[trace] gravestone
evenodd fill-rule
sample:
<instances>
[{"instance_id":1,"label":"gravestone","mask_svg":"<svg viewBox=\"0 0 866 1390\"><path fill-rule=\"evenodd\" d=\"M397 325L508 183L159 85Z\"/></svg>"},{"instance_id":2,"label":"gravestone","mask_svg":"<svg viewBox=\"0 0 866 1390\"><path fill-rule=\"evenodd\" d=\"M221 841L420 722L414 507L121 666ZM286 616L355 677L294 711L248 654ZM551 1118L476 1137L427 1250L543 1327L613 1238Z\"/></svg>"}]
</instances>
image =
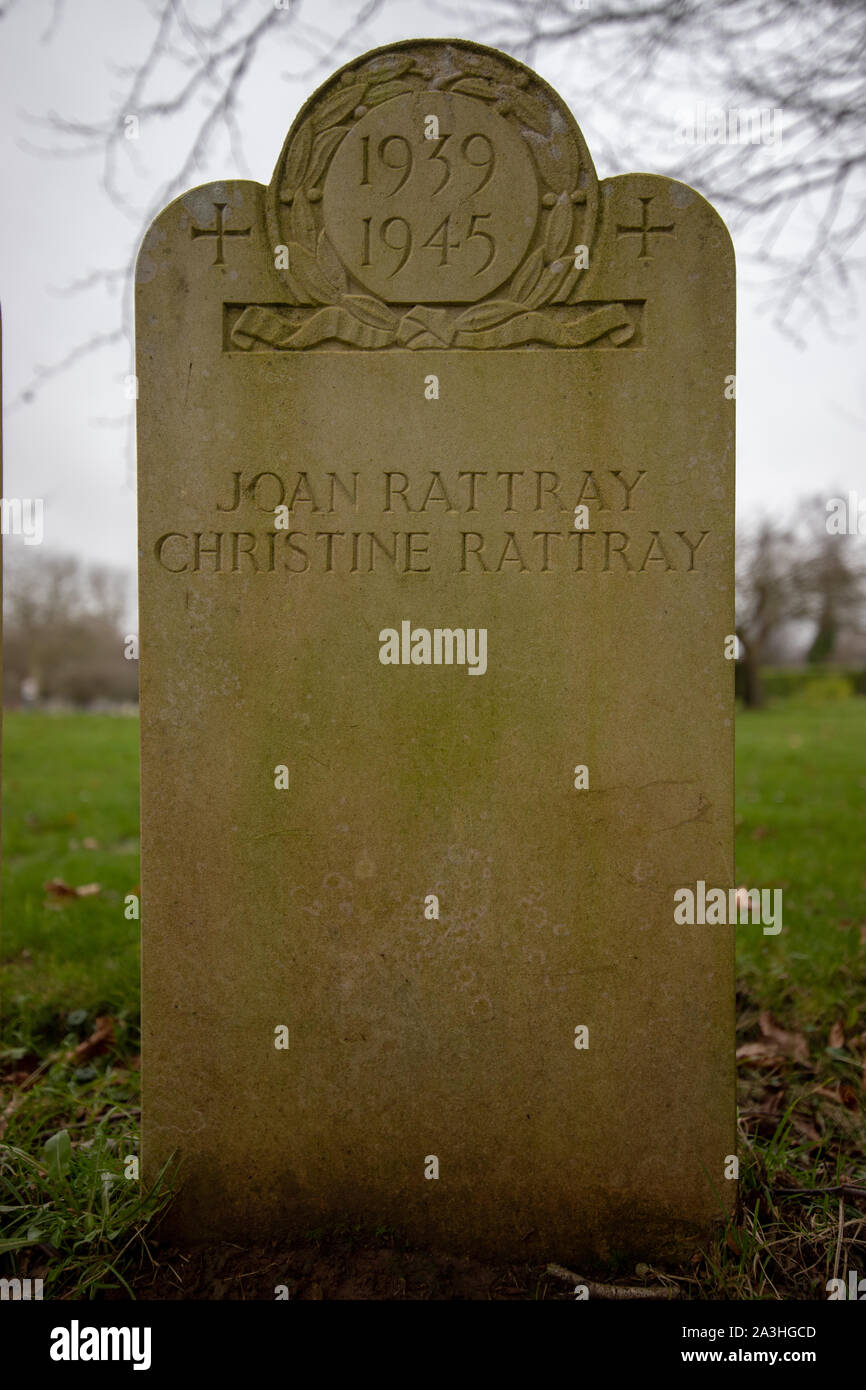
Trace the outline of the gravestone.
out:
<instances>
[{"instance_id":1,"label":"gravestone","mask_svg":"<svg viewBox=\"0 0 866 1390\"><path fill-rule=\"evenodd\" d=\"M647 173L598 180L587 145L565 104L537 75L509 57L464 41L409 41L359 57L317 90L293 123L268 187L240 179L200 186L168 205L149 229L137 263L141 610L144 1172L151 1177L172 1152L184 1162L172 1227L182 1240L301 1232L350 1220L455 1249L574 1260L690 1251L734 1200L733 929L676 924L673 895L683 885L732 883L733 668L724 651L732 627L734 271L731 241L717 213L689 186Z\"/></svg>"}]
</instances>

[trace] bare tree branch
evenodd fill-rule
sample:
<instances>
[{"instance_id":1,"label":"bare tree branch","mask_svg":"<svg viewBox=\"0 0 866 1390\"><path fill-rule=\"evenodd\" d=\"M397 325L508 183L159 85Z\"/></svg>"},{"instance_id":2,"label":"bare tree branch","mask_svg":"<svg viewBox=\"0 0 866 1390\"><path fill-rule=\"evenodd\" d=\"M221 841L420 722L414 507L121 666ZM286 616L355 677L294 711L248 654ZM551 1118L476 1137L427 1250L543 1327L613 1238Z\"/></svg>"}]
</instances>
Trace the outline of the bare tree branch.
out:
<instances>
[{"instance_id":1,"label":"bare tree branch","mask_svg":"<svg viewBox=\"0 0 866 1390\"><path fill-rule=\"evenodd\" d=\"M747 228L755 249L751 258L779 326L802 343L812 322L832 334L853 297L850 271L862 264L854 255L866 215L866 4L859 0L670 0L478 0L470 12L439 0L437 14L454 17L456 29L532 62L555 58L573 75L575 90L563 89L579 114L614 111L620 129L646 137L639 146L608 151L609 135L599 139L612 173L636 165L648 144L662 151L662 172L693 185L718 206L738 234ZM288 45L292 70L282 73L309 84L365 47L366 26L389 6L389 0L359 0L337 35L302 19L303 0L290 0L287 10L259 0L232 0L209 22L192 15L186 0L149 0L153 35L139 63L114 70L120 84L103 119L83 121L56 111L29 119L34 128L51 133L48 145L27 147L43 157L99 159L104 192L135 228L125 269L121 336L129 335L135 245L156 212L192 183L224 137L237 168L245 170L240 109L260 58L276 44ZM671 121L660 119L661 98L679 90L693 106L697 90L724 112L781 111L782 143L683 142ZM178 151L171 171L149 179L136 141L128 138L131 118L144 128L171 132ZM97 333L80 349L36 375L21 396L29 400L44 381L108 339ZM83 291L115 286L121 276L113 269L92 272L77 283ZM55 37L63 11L62 0L54 0L45 35ZM19 2L4 0L0 21Z\"/></svg>"}]
</instances>

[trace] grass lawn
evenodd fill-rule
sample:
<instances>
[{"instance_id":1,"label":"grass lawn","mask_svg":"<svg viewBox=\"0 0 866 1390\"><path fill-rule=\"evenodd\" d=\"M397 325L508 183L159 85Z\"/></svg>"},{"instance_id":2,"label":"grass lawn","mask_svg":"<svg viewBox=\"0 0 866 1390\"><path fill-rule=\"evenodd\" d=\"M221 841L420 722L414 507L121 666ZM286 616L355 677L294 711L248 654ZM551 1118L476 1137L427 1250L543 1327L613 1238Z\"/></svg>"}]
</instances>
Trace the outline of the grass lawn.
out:
<instances>
[{"instance_id":1,"label":"grass lawn","mask_svg":"<svg viewBox=\"0 0 866 1390\"><path fill-rule=\"evenodd\" d=\"M107 1013L135 1024L138 1016L139 922L126 918L125 897L138 893L138 731L135 719L98 716L11 714L5 719L3 777L2 954L5 976L4 1039L28 1041L34 1033L55 1034L66 1014L83 1009L91 1015ZM740 885L783 889L783 931L766 937L759 927L741 926L738 935L739 974L750 993L806 1030L838 1015L846 1026L856 1026L861 1000L866 924L866 699L812 706L792 704L738 716L736 871ZM56 878L75 888L97 882L101 892L81 898L46 893L43 884Z\"/></svg>"},{"instance_id":2,"label":"grass lawn","mask_svg":"<svg viewBox=\"0 0 866 1390\"><path fill-rule=\"evenodd\" d=\"M67 1014L79 1010L137 1021L139 1002L139 921L125 918L124 898L139 891L138 720L106 716L11 714L4 721L2 812L2 955L5 974L3 1036L8 1041L29 1042L34 1033L55 1037ZM101 891L81 897L45 892L44 883L57 879L75 889L98 882Z\"/></svg>"},{"instance_id":3,"label":"grass lawn","mask_svg":"<svg viewBox=\"0 0 866 1390\"><path fill-rule=\"evenodd\" d=\"M783 930L776 936L765 936L757 926L738 928L738 961L740 974L752 994L808 1031L837 1016L847 1028L865 1027L863 985L866 956L866 698L815 705L789 703L764 711L739 713L736 728L736 867L738 884L749 887L774 887L783 889Z\"/></svg>"},{"instance_id":4,"label":"grass lawn","mask_svg":"<svg viewBox=\"0 0 866 1390\"><path fill-rule=\"evenodd\" d=\"M4 979L0 1074L7 1090L0 1111L0 1272L46 1277L46 1296L80 1296L135 1285L133 1269L146 1247L148 1223L166 1198L124 1180L137 1147L139 921L127 915L126 898L138 893L138 728L133 718L18 713L3 720L2 960ZM866 1081L866 1009L862 990L866 945L866 866L863 829L866 800L866 699L819 704L793 703L738 716L736 876L741 886L783 889L783 930L773 937L750 925L738 927L740 1083L740 1208L700 1265L667 1274L685 1297L820 1297L842 1248L852 1267L866 1268L862 1188L866 1188L863 1088ZM541 1274L523 1279L527 1297L558 1297Z\"/></svg>"}]
</instances>

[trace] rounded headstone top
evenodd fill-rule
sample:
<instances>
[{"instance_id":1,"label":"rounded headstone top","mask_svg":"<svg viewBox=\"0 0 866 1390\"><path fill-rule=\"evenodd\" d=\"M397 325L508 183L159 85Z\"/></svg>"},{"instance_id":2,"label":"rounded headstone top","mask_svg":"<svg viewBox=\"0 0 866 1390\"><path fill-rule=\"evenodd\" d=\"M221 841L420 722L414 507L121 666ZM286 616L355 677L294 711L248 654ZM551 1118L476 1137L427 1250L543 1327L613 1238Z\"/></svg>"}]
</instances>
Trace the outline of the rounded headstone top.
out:
<instances>
[{"instance_id":1,"label":"rounded headstone top","mask_svg":"<svg viewBox=\"0 0 866 1390\"><path fill-rule=\"evenodd\" d=\"M504 54L463 40L413 40L372 51L335 73L302 108L285 141L268 192L268 232L274 246L285 251L275 257L276 272L293 303L333 306L373 328L387 328L396 318L389 306L416 305L419 329L427 319L441 337L444 322L458 332L484 334L517 315L572 301L588 259L575 251L592 246L598 211L598 181L585 141L566 105L536 73Z\"/></svg>"}]
</instances>

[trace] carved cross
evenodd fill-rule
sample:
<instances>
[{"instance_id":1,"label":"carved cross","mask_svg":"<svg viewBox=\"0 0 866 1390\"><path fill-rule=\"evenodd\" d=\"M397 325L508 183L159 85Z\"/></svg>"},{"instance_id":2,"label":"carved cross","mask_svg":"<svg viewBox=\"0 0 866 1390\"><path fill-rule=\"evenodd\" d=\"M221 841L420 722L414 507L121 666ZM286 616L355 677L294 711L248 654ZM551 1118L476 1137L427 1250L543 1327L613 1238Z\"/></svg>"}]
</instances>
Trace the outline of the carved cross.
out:
<instances>
[{"instance_id":1,"label":"carved cross","mask_svg":"<svg viewBox=\"0 0 866 1390\"><path fill-rule=\"evenodd\" d=\"M658 225L653 226L649 225L649 207L654 195L639 198L642 208L642 220L640 226L617 226L617 237L636 234L641 236L639 259L649 259L648 240L649 235L674 235L674 224Z\"/></svg>"},{"instance_id":2,"label":"carved cross","mask_svg":"<svg viewBox=\"0 0 866 1390\"><path fill-rule=\"evenodd\" d=\"M227 203L214 202L216 225L214 229L203 229L196 227L191 228L192 239L199 237L216 237L216 253L213 265L225 265L224 254L224 238L235 236L249 236L251 231L249 227L245 229L226 229L223 225L223 216Z\"/></svg>"}]
</instances>

